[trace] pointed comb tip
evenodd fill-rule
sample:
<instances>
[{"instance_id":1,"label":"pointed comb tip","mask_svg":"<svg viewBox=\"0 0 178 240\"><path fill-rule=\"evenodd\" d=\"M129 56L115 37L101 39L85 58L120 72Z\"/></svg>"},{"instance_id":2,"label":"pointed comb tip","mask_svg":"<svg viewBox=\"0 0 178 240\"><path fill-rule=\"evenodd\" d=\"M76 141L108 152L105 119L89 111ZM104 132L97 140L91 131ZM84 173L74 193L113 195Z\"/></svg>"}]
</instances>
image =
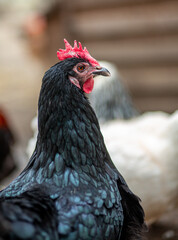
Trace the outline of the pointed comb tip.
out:
<instances>
[{"instance_id":1,"label":"pointed comb tip","mask_svg":"<svg viewBox=\"0 0 178 240\"><path fill-rule=\"evenodd\" d=\"M76 39L75 41L74 39L74 49L77 49L78 48L77 43Z\"/></svg>"},{"instance_id":2,"label":"pointed comb tip","mask_svg":"<svg viewBox=\"0 0 178 240\"><path fill-rule=\"evenodd\" d=\"M79 44L79 50L82 51L82 46L81 42L77 43Z\"/></svg>"}]
</instances>

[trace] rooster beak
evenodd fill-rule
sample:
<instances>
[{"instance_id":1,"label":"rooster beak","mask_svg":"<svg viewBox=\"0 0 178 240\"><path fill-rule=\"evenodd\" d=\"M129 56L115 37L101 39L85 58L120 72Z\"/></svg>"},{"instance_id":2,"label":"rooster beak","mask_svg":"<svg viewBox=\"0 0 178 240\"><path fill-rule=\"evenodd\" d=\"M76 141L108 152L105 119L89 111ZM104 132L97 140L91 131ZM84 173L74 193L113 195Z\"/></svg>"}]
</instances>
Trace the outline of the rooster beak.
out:
<instances>
[{"instance_id":1,"label":"rooster beak","mask_svg":"<svg viewBox=\"0 0 178 240\"><path fill-rule=\"evenodd\" d=\"M93 72L91 73L94 75L99 75L106 76L110 76L111 74L110 73L106 68L102 67L96 67L96 70Z\"/></svg>"}]
</instances>

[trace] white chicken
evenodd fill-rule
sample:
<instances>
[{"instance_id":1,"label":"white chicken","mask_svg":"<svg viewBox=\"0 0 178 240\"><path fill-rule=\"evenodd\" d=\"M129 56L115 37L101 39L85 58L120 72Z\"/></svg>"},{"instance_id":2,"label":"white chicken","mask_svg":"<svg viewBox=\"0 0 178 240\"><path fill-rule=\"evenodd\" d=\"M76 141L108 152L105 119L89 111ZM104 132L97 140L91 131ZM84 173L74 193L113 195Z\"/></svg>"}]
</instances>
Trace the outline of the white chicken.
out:
<instances>
[{"instance_id":1,"label":"white chicken","mask_svg":"<svg viewBox=\"0 0 178 240\"><path fill-rule=\"evenodd\" d=\"M163 214L167 211L172 209L178 207L178 129L178 111L171 115L160 112L152 112L144 114L143 115L132 120L127 121L117 120L109 122L107 125L103 125L101 129L104 137L107 148L115 165L123 175L128 183L131 189L141 198L143 207L145 211L147 221L151 223L158 219Z\"/></svg>"},{"instance_id":2,"label":"white chicken","mask_svg":"<svg viewBox=\"0 0 178 240\"><path fill-rule=\"evenodd\" d=\"M133 107L131 99L120 82L120 77L115 67L111 64L102 62L102 65L109 69L112 77L108 80L98 79L95 83L95 89L89 97L92 105L100 122L101 128L105 141L108 150L114 163L126 180L131 189L141 198L146 215L146 219L148 223L152 223L167 211L178 206L178 119L178 111L171 115L161 112L151 112L138 116L137 110ZM34 132L34 136L29 142L27 149L28 154L30 157L35 147L37 132L37 118L35 117L32 122L32 128ZM129 120L120 120L132 118L134 118Z\"/></svg>"}]
</instances>

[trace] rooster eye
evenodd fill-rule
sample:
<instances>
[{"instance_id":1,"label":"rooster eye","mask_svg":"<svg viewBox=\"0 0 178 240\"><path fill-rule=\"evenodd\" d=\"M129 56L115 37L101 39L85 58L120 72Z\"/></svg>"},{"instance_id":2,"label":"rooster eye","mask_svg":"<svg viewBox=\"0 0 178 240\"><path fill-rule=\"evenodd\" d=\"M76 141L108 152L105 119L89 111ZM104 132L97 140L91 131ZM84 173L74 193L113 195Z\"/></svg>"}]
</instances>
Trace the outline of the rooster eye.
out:
<instances>
[{"instance_id":1,"label":"rooster eye","mask_svg":"<svg viewBox=\"0 0 178 240\"><path fill-rule=\"evenodd\" d=\"M79 66L78 65L77 69L79 72L83 72L85 70L85 66L83 65Z\"/></svg>"}]
</instances>

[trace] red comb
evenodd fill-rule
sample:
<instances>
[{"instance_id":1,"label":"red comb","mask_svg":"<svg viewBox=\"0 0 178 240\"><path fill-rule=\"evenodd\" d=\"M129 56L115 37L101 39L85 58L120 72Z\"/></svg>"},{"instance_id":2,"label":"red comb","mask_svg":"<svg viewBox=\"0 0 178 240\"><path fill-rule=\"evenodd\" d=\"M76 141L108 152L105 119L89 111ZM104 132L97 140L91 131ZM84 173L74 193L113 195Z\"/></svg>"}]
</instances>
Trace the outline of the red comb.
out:
<instances>
[{"instance_id":1,"label":"red comb","mask_svg":"<svg viewBox=\"0 0 178 240\"><path fill-rule=\"evenodd\" d=\"M71 46L65 38L64 41L66 50L61 49L60 48L58 52L57 50L57 56L59 60L63 60L69 58L75 57L80 58L82 58L88 61L94 66L99 66L99 63L92 57L91 56L85 46L83 50L82 47L82 45L79 41L77 45L77 43L76 39L74 42L74 47ZM77 46L78 45L79 45L79 47Z\"/></svg>"}]
</instances>

